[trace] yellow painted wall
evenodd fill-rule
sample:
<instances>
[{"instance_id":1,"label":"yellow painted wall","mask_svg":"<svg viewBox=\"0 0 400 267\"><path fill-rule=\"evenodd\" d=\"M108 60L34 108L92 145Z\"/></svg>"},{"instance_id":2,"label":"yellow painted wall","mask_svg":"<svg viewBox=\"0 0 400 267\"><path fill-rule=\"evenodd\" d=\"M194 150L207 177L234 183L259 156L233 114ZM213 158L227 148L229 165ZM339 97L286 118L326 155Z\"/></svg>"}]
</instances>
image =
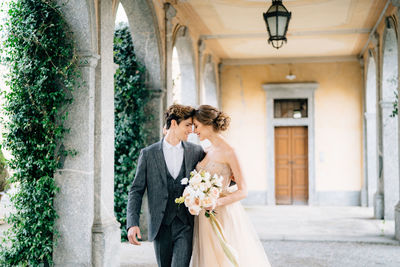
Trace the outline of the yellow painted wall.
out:
<instances>
[{"instance_id":1,"label":"yellow painted wall","mask_svg":"<svg viewBox=\"0 0 400 267\"><path fill-rule=\"evenodd\" d=\"M361 190L363 173L362 162L362 137L363 133L362 122L362 76L360 64L356 62L340 62L338 63L301 63L292 65L293 72L297 77L293 82L318 82L319 86L315 93L315 153L316 191L338 191ZM285 77L289 71L288 64L277 64L275 65L258 65L224 66L221 73L222 109L232 116L232 124L226 135L232 144L236 147L250 190L267 190L267 169L274 166L266 166L267 159L266 134L266 94L262 88L263 83L285 83L289 82Z\"/></svg>"}]
</instances>

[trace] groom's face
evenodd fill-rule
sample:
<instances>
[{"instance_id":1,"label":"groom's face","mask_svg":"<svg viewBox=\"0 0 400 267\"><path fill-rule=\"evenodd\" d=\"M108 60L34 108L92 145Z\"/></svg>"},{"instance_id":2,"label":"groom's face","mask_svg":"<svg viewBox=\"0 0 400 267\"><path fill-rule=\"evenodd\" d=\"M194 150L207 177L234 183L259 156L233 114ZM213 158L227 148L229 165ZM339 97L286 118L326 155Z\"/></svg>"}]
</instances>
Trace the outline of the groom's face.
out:
<instances>
[{"instance_id":1,"label":"groom's face","mask_svg":"<svg viewBox=\"0 0 400 267\"><path fill-rule=\"evenodd\" d=\"M177 125L175 129L175 133L179 139L185 141L188 139L188 135L193 132L192 131L193 120L192 118L188 118L188 119L182 121Z\"/></svg>"}]
</instances>

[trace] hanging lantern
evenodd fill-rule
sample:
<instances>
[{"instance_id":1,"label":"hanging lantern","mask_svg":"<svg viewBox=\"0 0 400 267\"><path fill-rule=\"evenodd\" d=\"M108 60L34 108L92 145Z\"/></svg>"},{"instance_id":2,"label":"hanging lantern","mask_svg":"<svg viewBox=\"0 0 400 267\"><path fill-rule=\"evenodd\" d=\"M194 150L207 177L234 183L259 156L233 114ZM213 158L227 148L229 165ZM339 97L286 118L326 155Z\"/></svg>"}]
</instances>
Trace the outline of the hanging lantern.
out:
<instances>
[{"instance_id":1,"label":"hanging lantern","mask_svg":"<svg viewBox=\"0 0 400 267\"><path fill-rule=\"evenodd\" d=\"M287 42L286 34L288 29L288 25L291 17L291 13L284 7L281 0L272 0L272 5L265 14L263 13L264 20L265 20L269 36L268 43L271 43L273 47L278 49L282 47L284 42Z\"/></svg>"}]
</instances>

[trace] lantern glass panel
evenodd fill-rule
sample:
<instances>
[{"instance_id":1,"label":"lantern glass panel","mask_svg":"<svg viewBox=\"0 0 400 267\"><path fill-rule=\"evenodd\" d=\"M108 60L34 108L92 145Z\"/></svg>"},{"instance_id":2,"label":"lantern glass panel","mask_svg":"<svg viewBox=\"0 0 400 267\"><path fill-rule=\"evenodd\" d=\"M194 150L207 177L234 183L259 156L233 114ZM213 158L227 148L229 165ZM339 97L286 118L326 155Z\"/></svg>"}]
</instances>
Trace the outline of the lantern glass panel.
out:
<instances>
[{"instance_id":1,"label":"lantern glass panel","mask_svg":"<svg viewBox=\"0 0 400 267\"><path fill-rule=\"evenodd\" d=\"M268 17L268 19L267 19L270 31L270 35L272 36L276 36L277 32L276 23L276 17L272 16L274 17Z\"/></svg>"},{"instance_id":2,"label":"lantern glass panel","mask_svg":"<svg viewBox=\"0 0 400 267\"><path fill-rule=\"evenodd\" d=\"M280 36L284 36L285 34L286 25L287 21L287 17L285 16L279 16L278 19L278 31L277 35Z\"/></svg>"}]
</instances>

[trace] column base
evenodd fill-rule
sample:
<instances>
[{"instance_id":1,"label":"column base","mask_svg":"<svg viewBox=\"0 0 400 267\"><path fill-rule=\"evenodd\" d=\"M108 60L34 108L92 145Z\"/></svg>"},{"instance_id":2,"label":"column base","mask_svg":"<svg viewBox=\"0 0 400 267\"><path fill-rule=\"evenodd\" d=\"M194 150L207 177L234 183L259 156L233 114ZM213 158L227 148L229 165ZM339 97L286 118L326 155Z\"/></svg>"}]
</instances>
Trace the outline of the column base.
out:
<instances>
[{"instance_id":1,"label":"column base","mask_svg":"<svg viewBox=\"0 0 400 267\"><path fill-rule=\"evenodd\" d=\"M379 219L384 219L384 198L382 194L380 194L376 193L374 196L374 218Z\"/></svg>"},{"instance_id":2,"label":"column base","mask_svg":"<svg viewBox=\"0 0 400 267\"><path fill-rule=\"evenodd\" d=\"M400 240L400 200L395 207L395 239Z\"/></svg>"},{"instance_id":3,"label":"column base","mask_svg":"<svg viewBox=\"0 0 400 267\"><path fill-rule=\"evenodd\" d=\"M120 267L120 247L121 241L120 234L120 224L115 220L100 224L94 224L92 228L92 260L93 266L100 267Z\"/></svg>"}]
</instances>

